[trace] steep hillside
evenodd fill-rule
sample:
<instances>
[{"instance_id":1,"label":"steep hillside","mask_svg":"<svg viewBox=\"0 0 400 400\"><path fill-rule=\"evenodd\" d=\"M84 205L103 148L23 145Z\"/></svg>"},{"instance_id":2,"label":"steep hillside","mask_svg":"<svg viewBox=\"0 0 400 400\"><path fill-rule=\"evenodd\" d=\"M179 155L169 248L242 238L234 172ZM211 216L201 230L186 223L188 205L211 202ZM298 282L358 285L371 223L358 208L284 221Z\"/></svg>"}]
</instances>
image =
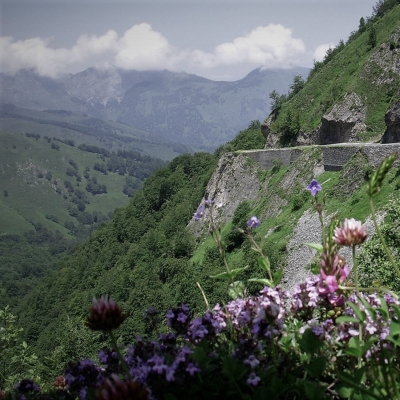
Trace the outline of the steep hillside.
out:
<instances>
[{"instance_id":1,"label":"steep hillside","mask_svg":"<svg viewBox=\"0 0 400 400\"><path fill-rule=\"evenodd\" d=\"M43 276L65 253L70 251L77 242L82 240L101 223L109 221L115 208L125 206L134 192L141 188L143 181L157 169L165 165L164 161L147 156L133 150L119 150L114 152L92 145L75 145L73 139L64 140L54 137L42 136L38 133L10 134L0 132L0 280L1 306L19 301L35 284L37 278Z\"/></svg>"},{"instance_id":2,"label":"steep hillside","mask_svg":"<svg viewBox=\"0 0 400 400\"><path fill-rule=\"evenodd\" d=\"M351 141L375 141L380 139L385 129L385 113L391 105L400 99L400 5L394 5L392 9L383 14L376 13L368 22L360 25L359 29L352 34L345 45L342 41L335 49L328 51L324 61L315 64L305 85L298 85L296 90L286 99L277 99L274 112L267 122L265 133L269 138L269 145L286 144L302 144L313 143L324 144Z\"/></svg>"},{"instance_id":3,"label":"steep hillside","mask_svg":"<svg viewBox=\"0 0 400 400\"><path fill-rule=\"evenodd\" d=\"M1 102L36 110L66 110L80 113L105 120L118 121L157 135L160 141L173 141L189 146L193 149L210 151L234 137L239 130L243 129L253 120L262 120L269 111L269 103L268 94L274 90L286 91L296 74L306 78L309 70L305 68L297 68L285 70L255 70L239 81L233 82L216 82L193 75L166 71L134 71L128 72L116 69L102 70L91 68L78 74L66 76L58 80L40 77L29 71L21 70L14 76L0 74Z\"/></svg>"}]
</instances>

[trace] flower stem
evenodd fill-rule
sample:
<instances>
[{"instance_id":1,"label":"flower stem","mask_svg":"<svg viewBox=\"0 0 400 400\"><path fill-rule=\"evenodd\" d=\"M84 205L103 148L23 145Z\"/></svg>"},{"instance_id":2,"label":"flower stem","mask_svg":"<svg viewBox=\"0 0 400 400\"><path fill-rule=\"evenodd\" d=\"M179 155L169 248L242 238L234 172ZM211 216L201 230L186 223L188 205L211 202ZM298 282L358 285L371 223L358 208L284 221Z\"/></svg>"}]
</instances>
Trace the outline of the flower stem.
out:
<instances>
[{"instance_id":1,"label":"flower stem","mask_svg":"<svg viewBox=\"0 0 400 400\"><path fill-rule=\"evenodd\" d=\"M265 257L262 250L255 241L254 238L250 232L247 232L247 236L249 239L253 248L256 252L260 254L261 257L265 258ZM269 278L272 283L273 279L270 268L267 269L269 270L267 270Z\"/></svg>"},{"instance_id":2,"label":"flower stem","mask_svg":"<svg viewBox=\"0 0 400 400\"><path fill-rule=\"evenodd\" d=\"M113 347L116 352L120 362L127 375L127 377L131 380L132 380L132 376L131 375L128 367L121 353L117 344L116 339L111 329L109 332L108 330Z\"/></svg>"},{"instance_id":3,"label":"flower stem","mask_svg":"<svg viewBox=\"0 0 400 400\"><path fill-rule=\"evenodd\" d=\"M210 310L209 302L208 301L204 291L201 286L199 282L196 282L196 283L199 288L200 292L201 292L207 308L207 310Z\"/></svg>"},{"instance_id":4,"label":"flower stem","mask_svg":"<svg viewBox=\"0 0 400 400\"><path fill-rule=\"evenodd\" d=\"M358 308L361 310L359 298L360 298L359 290L358 275L358 267L357 262L355 249L355 245L353 243L352 248L353 268L354 270L355 288L358 301ZM362 339L363 327L362 323L359 323L359 339L361 345ZM361 355L358 359L358 367L361 368Z\"/></svg>"},{"instance_id":5,"label":"flower stem","mask_svg":"<svg viewBox=\"0 0 400 400\"><path fill-rule=\"evenodd\" d=\"M355 250L355 245L352 245L352 252L353 264L354 274L356 293L357 297L359 297L359 286L358 271L358 267Z\"/></svg>"}]
</instances>

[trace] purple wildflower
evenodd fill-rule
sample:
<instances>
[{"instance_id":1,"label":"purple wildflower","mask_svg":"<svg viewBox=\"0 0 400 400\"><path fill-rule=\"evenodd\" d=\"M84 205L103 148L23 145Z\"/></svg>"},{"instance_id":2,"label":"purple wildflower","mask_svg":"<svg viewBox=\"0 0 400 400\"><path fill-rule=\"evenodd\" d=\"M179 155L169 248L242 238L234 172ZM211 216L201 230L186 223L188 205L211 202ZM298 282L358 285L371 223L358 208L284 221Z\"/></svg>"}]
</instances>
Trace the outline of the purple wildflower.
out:
<instances>
[{"instance_id":1,"label":"purple wildflower","mask_svg":"<svg viewBox=\"0 0 400 400\"><path fill-rule=\"evenodd\" d=\"M81 400L86 399L86 389L96 387L104 381L100 368L95 365L91 359L85 359L75 363L69 363L66 369L64 374L65 380L68 386L71 393L72 393Z\"/></svg>"},{"instance_id":2,"label":"purple wildflower","mask_svg":"<svg viewBox=\"0 0 400 400\"><path fill-rule=\"evenodd\" d=\"M154 364L152 368L155 371L159 374L161 374L168 369L168 366L164 364L164 357L161 357L157 355L155 355L150 359L148 361L153 363Z\"/></svg>"},{"instance_id":3,"label":"purple wildflower","mask_svg":"<svg viewBox=\"0 0 400 400\"><path fill-rule=\"evenodd\" d=\"M195 375L194 374L194 373L199 372L200 372L200 368L196 365L192 363L189 363L186 369L187 373L188 371L191 376Z\"/></svg>"},{"instance_id":4,"label":"purple wildflower","mask_svg":"<svg viewBox=\"0 0 400 400\"><path fill-rule=\"evenodd\" d=\"M255 216L252 216L247 222L248 227L253 228L255 229L261 225L261 221Z\"/></svg>"},{"instance_id":5,"label":"purple wildflower","mask_svg":"<svg viewBox=\"0 0 400 400\"><path fill-rule=\"evenodd\" d=\"M207 199L206 201L205 199L205 206L206 208L210 208L215 201L213 200L211 200Z\"/></svg>"},{"instance_id":6,"label":"purple wildflower","mask_svg":"<svg viewBox=\"0 0 400 400\"><path fill-rule=\"evenodd\" d=\"M316 179L313 179L307 187L307 190L310 191L310 192L313 197L317 196L315 195L323 189Z\"/></svg>"},{"instance_id":7,"label":"purple wildflower","mask_svg":"<svg viewBox=\"0 0 400 400\"><path fill-rule=\"evenodd\" d=\"M244 360L244 361L245 364L249 364L252 369L254 369L258 364L259 366L260 362L252 353L248 358Z\"/></svg>"},{"instance_id":8,"label":"purple wildflower","mask_svg":"<svg viewBox=\"0 0 400 400\"><path fill-rule=\"evenodd\" d=\"M197 210L195 214L194 215L195 220L197 221L203 218L205 214L205 207L202 205L200 205Z\"/></svg>"},{"instance_id":9,"label":"purple wildflower","mask_svg":"<svg viewBox=\"0 0 400 400\"><path fill-rule=\"evenodd\" d=\"M253 372L251 372L247 380L247 384L255 386L257 386L257 385L260 381L261 380L259 376L258 376Z\"/></svg>"}]
</instances>

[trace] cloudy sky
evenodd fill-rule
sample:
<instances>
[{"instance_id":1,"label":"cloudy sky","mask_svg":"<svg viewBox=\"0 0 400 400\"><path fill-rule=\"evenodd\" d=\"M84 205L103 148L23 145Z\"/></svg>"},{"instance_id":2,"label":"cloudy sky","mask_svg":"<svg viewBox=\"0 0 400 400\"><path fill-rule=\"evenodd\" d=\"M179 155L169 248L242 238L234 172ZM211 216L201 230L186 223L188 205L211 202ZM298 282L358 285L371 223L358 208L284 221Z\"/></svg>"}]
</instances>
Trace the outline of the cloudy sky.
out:
<instances>
[{"instance_id":1,"label":"cloudy sky","mask_svg":"<svg viewBox=\"0 0 400 400\"><path fill-rule=\"evenodd\" d=\"M0 0L0 72L14 73L20 68L32 68L42 76L56 77L64 73L75 73L91 66L106 68L113 66L128 70L166 69L193 73L213 80L233 80L240 79L253 69L262 66L266 68L285 68L295 65L312 68L313 61L322 59L327 49L336 45L341 39L346 41L350 33L358 28L360 18L370 16L377 0L156 0Z\"/></svg>"}]
</instances>

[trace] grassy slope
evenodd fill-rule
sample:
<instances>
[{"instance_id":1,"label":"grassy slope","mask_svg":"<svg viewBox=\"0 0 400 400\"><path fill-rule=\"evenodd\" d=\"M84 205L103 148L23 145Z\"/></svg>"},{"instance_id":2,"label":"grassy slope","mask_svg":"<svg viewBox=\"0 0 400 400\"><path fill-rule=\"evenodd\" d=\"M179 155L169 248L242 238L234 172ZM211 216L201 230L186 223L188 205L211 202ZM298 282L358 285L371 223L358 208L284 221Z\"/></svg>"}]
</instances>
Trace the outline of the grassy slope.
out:
<instances>
[{"instance_id":1,"label":"grassy slope","mask_svg":"<svg viewBox=\"0 0 400 400\"><path fill-rule=\"evenodd\" d=\"M393 99L394 92L400 83L400 78L393 73L383 71L381 67L371 60L371 56L378 52L378 57L389 49L389 36L398 29L400 18L400 4L374 23L377 31L377 46L371 49L368 43L369 30L363 33L349 43L329 62L319 71L314 74L307 82L304 88L288 102L284 106L277 120L273 125L273 129L278 129L280 124L284 121L288 112L299 113L302 131L311 132L315 130L320 126L322 116L331 109L333 105L340 102L347 93L356 92L361 98L367 109L367 133L360 137L366 139L376 139L380 137L385 129L384 114ZM386 82L379 84L374 83L377 76L385 78ZM398 57L399 48L393 53L392 57Z\"/></svg>"},{"instance_id":2,"label":"grassy slope","mask_svg":"<svg viewBox=\"0 0 400 400\"><path fill-rule=\"evenodd\" d=\"M86 183L84 177L79 185L75 177L71 177L66 174L66 169L69 165L69 160L73 159L79 166L79 171L82 175L85 169L89 166L91 176L97 177L98 182L107 186L108 194L94 196L87 192L90 203L86 207L87 212L99 211L106 215L115 208L127 204L128 198L121 192L126 178L115 173L105 176L99 172L93 170L94 163L100 161L99 155L82 151L77 148L57 142L60 147L60 152L50 148L50 144L42 138L38 140L19 135L0 134L0 158L2 162L1 166L0 185L3 190L7 190L9 196L5 197L1 192L0 205L3 211L0 215L0 233L20 233L28 228L32 228L30 221L35 223L39 222L51 230L58 229L64 233L68 231L62 226L45 218L46 214L57 216L61 225L66 220L71 220L67 210L69 200L62 198L66 191L63 182L68 180L77 188L84 190ZM52 180L48 181L45 176L49 170L52 174ZM61 188L63 194L57 194L55 190L57 187ZM39 171L44 174L44 178L38 178ZM53 185L55 180L58 182L57 186ZM17 220L13 219L17 215Z\"/></svg>"}]
</instances>

